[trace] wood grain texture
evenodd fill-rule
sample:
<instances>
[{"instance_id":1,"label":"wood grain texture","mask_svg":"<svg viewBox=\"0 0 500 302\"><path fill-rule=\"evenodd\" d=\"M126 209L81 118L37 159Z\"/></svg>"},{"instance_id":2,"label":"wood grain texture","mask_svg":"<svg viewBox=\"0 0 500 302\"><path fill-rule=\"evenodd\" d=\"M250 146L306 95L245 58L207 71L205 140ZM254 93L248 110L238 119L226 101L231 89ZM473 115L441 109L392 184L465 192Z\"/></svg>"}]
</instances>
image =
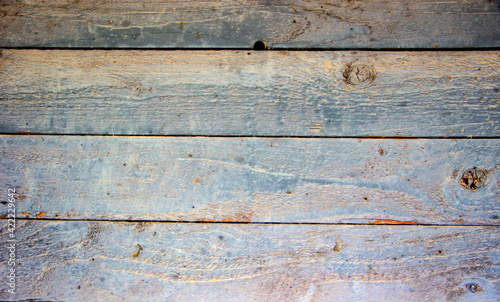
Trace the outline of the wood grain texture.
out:
<instances>
[{"instance_id":1,"label":"wood grain texture","mask_svg":"<svg viewBox=\"0 0 500 302\"><path fill-rule=\"evenodd\" d=\"M340 136L475 137L500 135L500 51L464 52L284 52L206 51L128 51L4 50L0 62L0 133L86 134L183 135L307 136L336 137Z\"/></svg>"},{"instance_id":2,"label":"wood grain texture","mask_svg":"<svg viewBox=\"0 0 500 302\"><path fill-rule=\"evenodd\" d=\"M18 189L17 217L69 219L243 222L308 222L331 223L496 225L500 224L500 140L456 140L308 139L127 137L114 137L0 136L0 183ZM461 179L465 171L474 167L485 170L486 175L483 179L485 186L474 190L464 188ZM7 206L3 206L0 213L7 213Z\"/></svg>"},{"instance_id":3,"label":"wood grain texture","mask_svg":"<svg viewBox=\"0 0 500 302\"><path fill-rule=\"evenodd\" d=\"M18 221L16 250L18 258L16 264L18 286L16 296L6 293L6 282L0 283L0 296L1 300L86 301L91 296L93 301L331 301L333 296L338 301L497 301L500 294L500 256L499 251L500 233L497 227L352 226L185 224L97 222L62 222ZM7 275L8 253L0 253L2 277ZM4 222L0 241L3 246L7 245ZM473 293L467 288L473 284L477 286L477 292ZM138 256L134 257L138 248L137 244L143 247Z\"/></svg>"},{"instance_id":4,"label":"wood grain texture","mask_svg":"<svg viewBox=\"0 0 500 302\"><path fill-rule=\"evenodd\" d=\"M252 47L259 39L274 48L423 48L500 47L500 2L496 0L415 1L411 0L367 1L363 0L307 1L294 0L280 1L217 1L213 0L205 1L131 1L127 0L111 1L81 0L45 1L41 0L27 1L3 0L0 9L0 46L57 47L115 47L204 48L221 48Z\"/></svg>"}]
</instances>

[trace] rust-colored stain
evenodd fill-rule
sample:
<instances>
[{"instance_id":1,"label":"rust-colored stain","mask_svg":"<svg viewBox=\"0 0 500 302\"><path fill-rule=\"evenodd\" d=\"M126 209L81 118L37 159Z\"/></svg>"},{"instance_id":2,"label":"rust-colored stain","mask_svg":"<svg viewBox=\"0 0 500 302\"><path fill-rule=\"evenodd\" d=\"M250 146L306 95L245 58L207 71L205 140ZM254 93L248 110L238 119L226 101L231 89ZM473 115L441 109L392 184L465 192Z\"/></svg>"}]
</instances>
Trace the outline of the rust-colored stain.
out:
<instances>
[{"instance_id":1,"label":"rust-colored stain","mask_svg":"<svg viewBox=\"0 0 500 302\"><path fill-rule=\"evenodd\" d=\"M194 183L199 183L201 181L198 179L193 180L196 182Z\"/></svg>"},{"instance_id":2,"label":"rust-colored stain","mask_svg":"<svg viewBox=\"0 0 500 302\"><path fill-rule=\"evenodd\" d=\"M458 220L453 221L457 223L461 223L465 220L461 219L458 219L460 220Z\"/></svg>"},{"instance_id":3,"label":"rust-colored stain","mask_svg":"<svg viewBox=\"0 0 500 302\"><path fill-rule=\"evenodd\" d=\"M213 219L203 218L204 219L195 220L198 222L215 222L217 221Z\"/></svg>"},{"instance_id":4,"label":"rust-colored stain","mask_svg":"<svg viewBox=\"0 0 500 302\"><path fill-rule=\"evenodd\" d=\"M3 214L2 217L3 218L5 219L7 216L7 214Z\"/></svg>"},{"instance_id":5,"label":"rust-colored stain","mask_svg":"<svg viewBox=\"0 0 500 302\"><path fill-rule=\"evenodd\" d=\"M17 134L31 135L35 135L40 134L36 132L24 131L18 131Z\"/></svg>"},{"instance_id":6,"label":"rust-colored stain","mask_svg":"<svg viewBox=\"0 0 500 302\"><path fill-rule=\"evenodd\" d=\"M38 218L43 218L41 217L47 214L46 212L45 212L41 212L35 216Z\"/></svg>"},{"instance_id":7,"label":"rust-colored stain","mask_svg":"<svg viewBox=\"0 0 500 302\"><path fill-rule=\"evenodd\" d=\"M27 217L29 217L29 213L27 212L23 212L21 213Z\"/></svg>"},{"instance_id":8,"label":"rust-colored stain","mask_svg":"<svg viewBox=\"0 0 500 302\"><path fill-rule=\"evenodd\" d=\"M222 220L224 222L251 222L251 220L252 214L247 215L241 214L233 217L228 217Z\"/></svg>"},{"instance_id":9,"label":"rust-colored stain","mask_svg":"<svg viewBox=\"0 0 500 302\"><path fill-rule=\"evenodd\" d=\"M221 216L223 217L216 219L206 218L195 220L198 222L251 222L252 214L244 215L246 214L239 214L241 215L229 216Z\"/></svg>"},{"instance_id":10,"label":"rust-colored stain","mask_svg":"<svg viewBox=\"0 0 500 302\"><path fill-rule=\"evenodd\" d=\"M18 195L18 200L21 201L25 200L26 198L26 196L22 195Z\"/></svg>"},{"instance_id":11,"label":"rust-colored stain","mask_svg":"<svg viewBox=\"0 0 500 302\"><path fill-rule=\"evenodd\" d=\"M384 224L401 225L407 225L416 223L413 221L400 221L388 219L379 219L375 221L370 223L371 224Z\"/></svg>"}]
</instances>

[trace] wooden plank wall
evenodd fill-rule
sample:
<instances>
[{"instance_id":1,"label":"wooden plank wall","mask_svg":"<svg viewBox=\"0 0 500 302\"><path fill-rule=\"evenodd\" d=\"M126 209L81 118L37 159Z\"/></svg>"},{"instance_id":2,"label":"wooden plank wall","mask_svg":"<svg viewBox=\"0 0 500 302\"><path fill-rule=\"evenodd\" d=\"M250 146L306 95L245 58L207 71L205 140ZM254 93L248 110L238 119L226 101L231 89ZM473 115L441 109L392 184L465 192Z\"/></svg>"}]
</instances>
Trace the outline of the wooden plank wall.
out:
<instances>
[{"instance_id":1,"label":"wooden plank wall","mask_svg":"<svg viewBox=\"0 0 500 302\"><path fill-rule=\"evenodd\" d=\"M500 301L500 50L500 1L452 1L263 1L24 1L4 0L0 6L0 301Z\"/></svg>"}]
</instances>

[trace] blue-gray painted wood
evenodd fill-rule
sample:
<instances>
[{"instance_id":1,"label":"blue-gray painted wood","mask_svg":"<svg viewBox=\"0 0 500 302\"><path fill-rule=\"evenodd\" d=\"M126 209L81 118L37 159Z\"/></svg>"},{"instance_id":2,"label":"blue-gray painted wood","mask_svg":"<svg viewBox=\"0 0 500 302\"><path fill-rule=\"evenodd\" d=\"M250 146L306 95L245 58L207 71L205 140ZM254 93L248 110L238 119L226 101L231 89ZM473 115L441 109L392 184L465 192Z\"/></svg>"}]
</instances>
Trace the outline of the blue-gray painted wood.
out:
<instances>
[{"instance_id":1,"label":"blue-gray painted wood","mask_svg":"<svg viewBox=\"0 0 500 302\"><path fill-rule=\"evenodd\" d=\"M7 293L8 252L0 253L0 299L10 301L28 300L61 301L101 301L384 301L498 301L500 294L500 255L499 251L500 229L493 227L354 226L186 224L94 222L68 222L18 221L16 233L16 273L17 291L14 296ZM0 243L6 247L6 221L3 220ZM143 248L137 256L138 244Z\"/></svg>"},{"instance_id":2,"label":"blue-gray painted wood","mask_svg":"<svg viewBox=\"0 0 500 302\"><path fill-rule=\"evenodd\" d=\"M178 135L309 136L331 137L354 136L463 137L500 136L500 51L464 52L274 52L218 51L135 51L3 50L3 56L0 60L0 133L89 134Z\"/></svg>"},{"instance_id":3,"label":"blue-gray painted wood","mask_svg":"<svg viewBox=\"0 0 500 302\"><path fill-rule=\"evenodd\" d=\"M500 221L500 140L434 140L338 139L291 139L174 137L18 136L0 136L0 183L4 186L18 188L17 216L34 218L179 221L252 222L314 222L321 223L499 225ZM0 213L7 214L7 205L2 205ZM475 166L475 172L464 173Z\"/></svg>"},{"instance_id":4,"label":"blue-gray painted wood","mask_svg":"<svg viewBox=\"0 0 500 302\"><path fill-rule=\"evenodd\" d=\"M252 1L132 1L127 0L111 1L82 0L47 1L39 0L29 1L3 0L0 9L0 46L31 47L110 47L206 48L251 48L257 40L264 41L268 46L278 48L454 48L465 47L500 47L500 2L496 0L460 0L449 2L434 0L430 1L394 0L387 1L337 0L328 2L291 0L277 2L268 0Z\"/></svg>"}]
</instances>

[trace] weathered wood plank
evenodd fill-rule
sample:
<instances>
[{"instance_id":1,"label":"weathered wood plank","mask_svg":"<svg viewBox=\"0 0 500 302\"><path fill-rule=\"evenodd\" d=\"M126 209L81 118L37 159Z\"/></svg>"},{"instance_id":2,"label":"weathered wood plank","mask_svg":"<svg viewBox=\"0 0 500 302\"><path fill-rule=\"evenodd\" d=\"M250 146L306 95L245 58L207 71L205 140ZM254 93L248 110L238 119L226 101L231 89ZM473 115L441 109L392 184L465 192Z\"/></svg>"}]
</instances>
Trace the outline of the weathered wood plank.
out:
<instances>
[{"instance_id":1,"label":"weathered wood plank","mask_svg":"<svg viewBox=\"0 0 500 302\"><path fill-rule=\"evenodd\" d=\"M500 256L499 251L500 233L497 227L356 226L185 224L95 222L62 222L18 221L16 245L16 295L6 293L7 285L8 252L0 253L2 278L0 300L12 300L39 299L53 301L87 301L90 295L94 301L332 301L332 297L341 301L497 301L500 294ZM3 246L7 245L6 227L4 222L0 241ZM137 243L142 247L139 255Z\"/></svg>"},{"instance_id":2,"label":"weathered wood plank","mask_svg":"<svg viewBox=\"0 0 500 302\"><path fill-rule=\"evenodd\" d=\"M0 62L0 133L90 134L300 136L405 136L409 137L500 136L500 55L500 51L462 52L255 52L219 51L168 52L156 51L112 51L4 50Z\"/></svg>"},{"instance_id":3,"label":"weathered wood plank","mask_svg":"<svg viewBox=\"0 0 500 302\"><path fill-rule=\"evenodd\" d=\"M271 47L284 48L415 48L500 47L500 3L496 0L417 1L409 0L369 1L358 0L312 1L289 0L276 2L266 0L256 1L158 1L98 1L94 0L74 1L70 0L56 1L33 0L29 1L3 0L0 9L0 46L59 47L149 47L174 48L217 48L252 47L259 39Z\"/></svg>"},{"instance_id":4,"label":"weathered wood plank","mask_svg":"<svg viewBox=\"0 0 500 302\"><path fill-rule=\"evenodd\" d=\"M17 188L18 194L17 217L73 219L146 220L171 221L372 223L499 225L500 211L500 140L446 140L294 139L171 137L112 137L0 136L0 183ZM474 173L464 173L473 167L477 167ZM0 213L8 213L5 205Z\"/></svg>"}]
</instances>

